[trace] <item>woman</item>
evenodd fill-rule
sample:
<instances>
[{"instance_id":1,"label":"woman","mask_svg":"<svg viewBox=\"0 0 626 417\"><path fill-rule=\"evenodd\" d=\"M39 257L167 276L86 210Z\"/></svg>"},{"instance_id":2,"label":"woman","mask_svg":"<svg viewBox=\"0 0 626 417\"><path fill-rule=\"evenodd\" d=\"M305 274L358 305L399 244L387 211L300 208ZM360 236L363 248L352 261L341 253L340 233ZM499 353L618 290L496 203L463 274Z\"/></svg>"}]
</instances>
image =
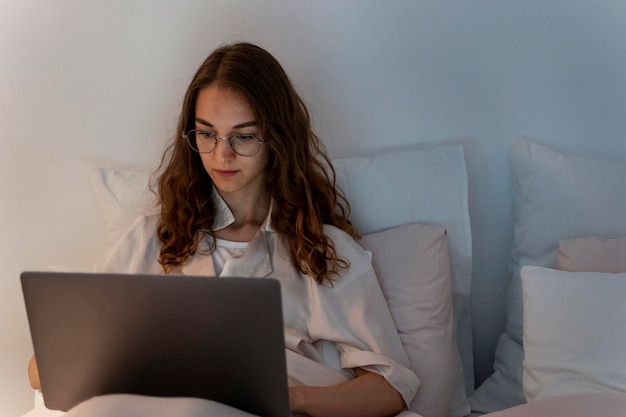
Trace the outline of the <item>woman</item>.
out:
<instances>
[{"instance_id":1,"label":"woman","mask_svg":"<svg viewBox=\"0 0 626 417\"><path fill-rule=\"evenodd\" d=\"M272 277L281 281L286 346L288 350L342 374L343 381L326 386L306 386L313 382L290 375L289 399L292 412L315 416L384 416L396 414L407 406L415 394L419 381L411 369L366 253L356 244L357 232L348 220L349 205L335 186L334 171L321 143L312 131L308 112L277 60L260 47L245 42L218 48L201 65L194 77L185 96L176 136L162 159L158 187L160 213L139 217L124 237L107 255L99 270L128 273L160 273L217 276Z\"/></svg>"}]
</instances>

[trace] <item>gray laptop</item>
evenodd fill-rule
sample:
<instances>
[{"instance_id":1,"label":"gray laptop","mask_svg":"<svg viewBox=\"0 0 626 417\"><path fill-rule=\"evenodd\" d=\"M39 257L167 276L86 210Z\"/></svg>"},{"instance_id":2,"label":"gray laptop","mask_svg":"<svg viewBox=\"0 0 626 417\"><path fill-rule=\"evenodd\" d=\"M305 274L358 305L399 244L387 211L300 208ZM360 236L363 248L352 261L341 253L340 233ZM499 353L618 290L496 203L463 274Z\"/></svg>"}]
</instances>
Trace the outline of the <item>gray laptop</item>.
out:
<instances>
[{"instance_id":1,"label":"gray laptop","mask_svg":"<svg viewBox=\"0 0 626 417\"><path fill-rule=\"evenodd\" d=\"M177 276L42 272L25 272L20 275L34 350L37 359L43 395L47 408L66 410L93 396L115 393L123 393L170 397L197 397L211 399L257 415L283 417L289 415L288 394L280 288L278 280L263 278L217 278Z\"/></svg>"}]
</instances>

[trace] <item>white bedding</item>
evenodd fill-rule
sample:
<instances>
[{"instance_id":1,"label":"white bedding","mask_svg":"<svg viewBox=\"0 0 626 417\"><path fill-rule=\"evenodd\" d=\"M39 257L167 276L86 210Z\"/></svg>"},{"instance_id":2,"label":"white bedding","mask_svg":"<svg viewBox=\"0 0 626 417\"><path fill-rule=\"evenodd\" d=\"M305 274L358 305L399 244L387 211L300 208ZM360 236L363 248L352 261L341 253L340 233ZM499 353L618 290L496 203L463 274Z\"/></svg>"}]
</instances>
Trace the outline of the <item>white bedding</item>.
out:
<instances>
[{"instance_id":1,"label":"white bedding","mask_svg":"<svg viewBox=\"0 0 626 417\"><path fill-rule=\"evenodd\" d=\"M484 415L484 417L626 417L626 394L604 393L585 393L549 399L521 405L500 411ZM111 403L117 403L117 407L125 407L124 417L137 417L182 416L191 417L200 416L249 417L250 414L210 401L198 399L166 399L156 398L146 401L144 397L141 401L141 407L129 407L134 410L134 414L128 414L128 406L133 403L138 404L137 397L126 395L121 395L107 399L107 414L89 414L89 417L107 417L114 416L119 417L119 408L111 407ZM63 412L49 410L40 405L21 417L55 417L64 416ZM94 401L90 404L92 413L100 405L105 403L100 396L100 400ZM418 415L407 411L402 413L397 417L414 417ZM77 411L72 417L82 417L87 414Z\"/></svg>"},{"instance_id":2,"label":"white bedding","mask_svg":"<svg viewBox=\"0 0 626 417\"><path fill-rule=\"evenodd\" d=\"M548 399L517 406L500 411L484 415L483 417L621 417L626 416L626 394L604 393L585 393Z\"/></svg>"},{"instance_id":3,"label":"white bedding","mask_svg":"<svg viewBox=\"0 0 626 417\"><path fill-rule=\"evenodd\" d=\"M22 417L154 417L254 417L251 414L217 402L198 398L166 398L119 394L97 397L93 398L80 404L66 413L60 411L48 409L41 403ZM346 377L341 373L296 353L286 349L286 358L290 385L302 385L319 386L336 384L346 381ZM421 417L420 415L410 411L403 411L396 417Z\"/></svg>"},{"instance_id":4,"label":"white bedding","mask_svg":"<svg viewBox=\"0 0 626 417\"><path fill-rule=\"evenodd\" d=\"M254 417L253 415L245 412L213 401L196 398L171 398L145 397L123 394L101 397L96 397L80 405L68 413L47 409L42 403L21 417L121 417L212 417ZM420 417L419 415L410 411L403 411L395 417Z\"/></svg>"},{"instance_id":5,"label":"white bedding","mask_svg":"<svg viewBox=\"0 0 626 417\"><path fill-rule=\"evenodd\" d=\"M174 416L187 417L215 416L234 417L254 417L248 413L217 402L196 398L173 398L149 397L124 394L95 397L78 405L67 413L48 409L42 404L21 417L106 417L170 417Z\"/></svg>"}]
</instances>

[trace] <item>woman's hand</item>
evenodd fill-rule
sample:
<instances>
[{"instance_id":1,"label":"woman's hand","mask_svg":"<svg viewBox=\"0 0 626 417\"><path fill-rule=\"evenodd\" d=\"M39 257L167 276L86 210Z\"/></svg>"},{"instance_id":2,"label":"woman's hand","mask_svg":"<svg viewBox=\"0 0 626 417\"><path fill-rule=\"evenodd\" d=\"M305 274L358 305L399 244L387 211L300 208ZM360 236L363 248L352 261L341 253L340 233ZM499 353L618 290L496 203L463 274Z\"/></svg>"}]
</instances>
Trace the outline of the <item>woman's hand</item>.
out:
<instances>
[{"instance_id":1,"label":"woman's hand","mask_svg":"<svg viewBox=\"0 0 626 417\"><path fill-rule=\"evenodd\" d=\"M30 360L28 367L28 375L31 387L34 389L39 390L41 387L39 376L36 359L34 354Z\"/></svg>"},{"instance_id":2,"label":"woman's hand","mask_svg":"<svg viewBox=\"0 0 626 417\"><path fill-rule=\"evenodd\" d=\"M380 417L396 415L404 409L404 401L401 395L380 375L356 368L357 377L347 382L338 385L326 387L316 387L298 386L289 388L290 408L292 412L304 414L313 417L322 417L327 416L338 417L345 416Z\"/></svg>"}]
</instances>

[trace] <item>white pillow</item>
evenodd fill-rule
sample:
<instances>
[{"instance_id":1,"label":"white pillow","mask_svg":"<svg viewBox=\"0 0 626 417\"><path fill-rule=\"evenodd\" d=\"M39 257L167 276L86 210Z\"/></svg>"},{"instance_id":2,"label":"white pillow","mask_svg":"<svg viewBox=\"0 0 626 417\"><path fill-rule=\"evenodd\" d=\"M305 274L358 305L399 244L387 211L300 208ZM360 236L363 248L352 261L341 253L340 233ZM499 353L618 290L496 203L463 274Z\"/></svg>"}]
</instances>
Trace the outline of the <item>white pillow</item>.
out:
<instances>
[{"instance_id":1,"label":"white pillow","mask_svg":"<svg viewBox=\"0 0 626 417\"><path fill-rule=\"evenodd\" d=\"M438 225L447 229L447 238L452 274L453 309L457 350L455 391L450 417L464 416L470 413L468 394L473 391L474 384L471 319L470 311L471 263L472 248L468 204L468 189L463 148L459 146L443 146L422 150L411 149L400 151L384 152L372 157L356 157L333 160L337 175L337 182L350 202L352 210L351 220L362 233L370 233L410 223L421 223Z\"/></svg>"},{"instance_id":2,"label":"white pillow","mask_svg":"<svg viewBox=\"0 0 626 417\"><path fill-rule=\"evenodd\" d=\"M618 274L583 272L568 272L538 267L526 266L521 269L524 308L523 319L523 337L525 352L523 382L524 393L528 402L574 394L589 393L626 393L626 302L626 273Z\"/></svg>"},{"instance_id":3,"label":"white pillow","mask_svg":"<svg viewBox=\"0 0 626 417\"><path fill-rule=\"evenodd\" d=\"M524 402L522 383L522 361L524 356L522 326L522 290L519 270L522 265L552 266L556 255L558 241L581 236L611 237L626 234L626 165L587 158L568 156L524 138L519 138L513 142L510 149L514 184L515 220L514 229L515 235L509 267L511 279L506 296L506 317L505 330L501 335L496 348L494 367L494 372L471 396L472 410L487 413L511 407Z\"/></svg>"},{"instance_id":4,"label":"white pillow","mask_svg":"<svg viewBox=\"0 0 626 417\"><path fill-rule=\"evenodd\" d=\"M474 385L470 306L471 270L472 248L468 204L468 189L463 148L459 146L443 146L422 150L412 149L401 151L384 152L375 156L335 159L333 163L337 174L337 183L345 193L352 207L351 219L362 234L368 234L412 223L421 223L442 226L447 230L447 240L452 276L453 310L457 353L454 398L449 417L461 417L470 413L468 394L472 392ZM90 181L104 214L110 238L116 240L144 208L151 209L151 195L148 190L149 174L110 169L105 167L92 167L88 172Z\"/></svg>"},{"instance_id":5,"label":"white pillow","mask_svg":"<svg viewBox=\"0 0 626 417\"><path fill-rule=\"evenodd\" d=\"M449 412L454 392L455 370L455 357L451 288L451 277L445 231L442 227L420 224L411 224L367 235L359 241L363 248L372 252L372 263L401 339L414 370L421 381L417 394L409 408L421 415L432 417L446 417Z\"/></svg>"},{"instance_id":6,"label":"white pillow","mask_svg":"<svg viewBox=\"0 0 626 417\"><path fill-rule=\"evenodd\" d=\"M117 169L92 165L87 168L87 176L105 221L108 241L112 243L116 242L141 213L155 209L156 197L150 190L151 173L145 171Z\"/></svg>"}]
</instances>

